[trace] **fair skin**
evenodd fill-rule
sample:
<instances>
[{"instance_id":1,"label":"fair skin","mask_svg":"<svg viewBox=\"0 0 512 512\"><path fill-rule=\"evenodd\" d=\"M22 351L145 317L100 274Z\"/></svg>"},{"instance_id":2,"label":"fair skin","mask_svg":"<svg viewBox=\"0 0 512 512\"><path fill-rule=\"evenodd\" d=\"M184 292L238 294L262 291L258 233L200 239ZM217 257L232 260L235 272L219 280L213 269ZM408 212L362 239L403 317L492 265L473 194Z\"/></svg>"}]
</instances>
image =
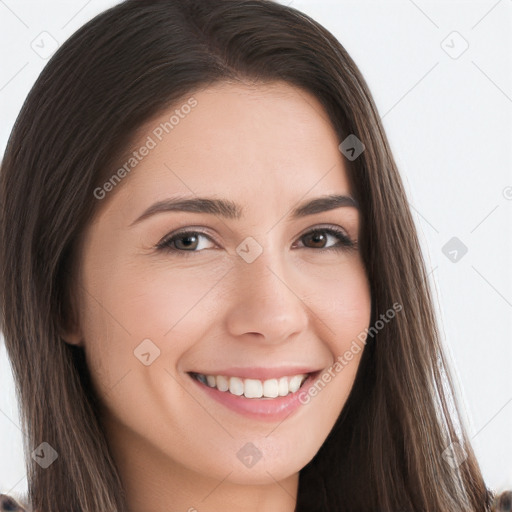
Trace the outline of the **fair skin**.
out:
<instances>
[{"instance_id":1,"label":"fair skin","mask_svg":"<svg viewBox=\"0 0 512 512\"><path fill-rule=\"evenodd\" d=\"M301 203L329 194L352 195L340 143L318 99L290 85L278 82L268 85L217 84L194 94L197 104L102 202L101 210L85 234L80 264L79 325L65 334L66 342L84 346L93 381L104 410L102 421L127 494L130 510L222 512L292 512L295 507L299 472L317 453L341 412L355 378L361 352L312 400L278 421L249 418L212 399L187 372L242 367L308 366L317 369L328 369L370 323L370 289L359 250L342 247L338 236L322 231L318 238L304 236L316 227L336 226L354 241L360 236L360 213L355 206L344 206L292 219L291 211ZM132 224L152 203L178 195L184 197L215 197L237 202L244 213L238 220L208 213L166 211ZM168 120L176 105L143 126L132 150L141 147L157 125ZM182 228L195 229L197 239L178 238L173 245L174 252L155 248L165 237ZM147 366L133 353L144 339L150 339L161 354ZM235 250L248 237L252 237L263 250L250 264ZM262 458L249 468L236 455L248 442L256 446Z\"/></svg>"}]
</instances>

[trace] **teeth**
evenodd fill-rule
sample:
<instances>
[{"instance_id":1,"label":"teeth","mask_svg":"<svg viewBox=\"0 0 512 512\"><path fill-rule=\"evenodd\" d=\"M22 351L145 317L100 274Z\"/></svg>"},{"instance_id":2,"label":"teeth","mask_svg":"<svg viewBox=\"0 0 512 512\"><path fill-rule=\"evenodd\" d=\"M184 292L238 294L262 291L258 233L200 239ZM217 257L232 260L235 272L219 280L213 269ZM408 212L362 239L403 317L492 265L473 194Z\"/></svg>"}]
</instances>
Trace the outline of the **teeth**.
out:
<instances>
[{"instance_id":1,"label":"teeth","mask_svg":"<svg viewBox=\"0 0 512 512\"><path fill-rule=\"evenodd\" d=\"M240 396L244 393L244 384L242 380L236 377L231 377L229 380L229 392L235 395Z\"/></svg>"},{"instance_id":2,"label":"teeth","mask_svg":"<svg viewBox=\"0 0 512 512\"><path fill-rule=\"evenodd\" d=\"M261 381L253 379L245 379L243 382L243 393L246 398L261 398L263 395L263 385Z\"/></svg>"},{"instance_id":3,"label":"teeth","mask_svg":"<svg viewBox=\"0 0 512 512\"><path fill-rule=\"evenodd\" d=\"M209 387L215 387L220 391L228 391L237 396L243 395L247 398L275 398L281 396L285 396L298 390L309 375L303 374L286 377L282 377L278 379L270 379L263 381L256 379L244 379L237 377L231 377L195 374L196 378Z\"/></svg>"},{"instance_id":4,"label":"teeth","mask_svg":"<svg viewBox=\"0 0 512 512\"><path fill-rule=\"evenodd\" d=\"M299 389L302 382L301 377L302 376L294 376L290 379L289 388L291 392L295 392Z\"/></svg>"},{"instance_id":5,"label":"teeth","mask_svg":"<svg viewBox=\"0 0 512 512\"><path fill-rule=\"evenodd\" d=\"M271 379L263 382L262 390L262 394L266 397L274 398L278 396L279 396L279 387L278 380L276 379Z\"/></svg>"},{"instance_id":6,"label":"teeth","mask_svg":"<svg viewBox=\"0 0 512 512\"><path fill-rule=\"evenodd\" d=\"M228 391L229 389L229 382L227 378L222 376L217 376L219 377L214 377L216 384L217 389L220 391ZM215 386L211 386L214 387L216 387Z\"/></svg>"},{"instance_id":7,"label":"teeth","mask_svg":"<svg viewBox=\"0 0 512 512\"><path fill-rule=\"evenodd\" d=\"M279 396L285 396L287 395L289 391L289 387L288 380L286 377L282 377L279 381L278 388L278 392Z\"/></svg>"}]
</instances>

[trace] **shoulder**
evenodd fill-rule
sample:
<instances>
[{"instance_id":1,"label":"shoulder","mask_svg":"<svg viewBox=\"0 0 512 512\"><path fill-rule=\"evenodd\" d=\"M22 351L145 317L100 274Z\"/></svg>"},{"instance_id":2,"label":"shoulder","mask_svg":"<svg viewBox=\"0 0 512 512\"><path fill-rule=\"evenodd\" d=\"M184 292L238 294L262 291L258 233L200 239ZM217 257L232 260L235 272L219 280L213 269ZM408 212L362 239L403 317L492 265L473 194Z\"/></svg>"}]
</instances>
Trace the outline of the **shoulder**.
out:
<instances>
[{"instance_id":1,"label":"shoulder","mask_svg":"<svg viewBox=\"0 0 512 512\"><path fill-rule=\"evenodd\" d=\"M21 505L19 501L8 495L0 494L0 512L27 512L27 509Z\"/></svg>"},{"instance_id":2,"label":"shoulder","mask_svg":"<svg viewBox=\"0 0 512 512\"><path fill-rule=\"evenodd\" d=\"M494 497L491 512L512 512L512 490L508 490L500 493L495 494Z\"/></svg>"}]
</instances>

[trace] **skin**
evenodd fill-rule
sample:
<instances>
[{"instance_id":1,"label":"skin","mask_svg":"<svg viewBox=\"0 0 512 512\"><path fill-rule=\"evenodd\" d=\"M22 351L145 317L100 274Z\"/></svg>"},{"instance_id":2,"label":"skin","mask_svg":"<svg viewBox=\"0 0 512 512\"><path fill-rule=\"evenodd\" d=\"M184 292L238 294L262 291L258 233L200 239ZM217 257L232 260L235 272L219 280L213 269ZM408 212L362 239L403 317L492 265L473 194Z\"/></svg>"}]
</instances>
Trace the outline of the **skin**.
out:
<instances>
[{"instance_id":1,"label":"skin","mask_svg":"<svg viewBox=\"0 0 512 512\"><path fill-rule=\"evenodd\" d=\"M341 412L353 383L362 351L315 397L284 420L272 422L249 419L212 400L185 372L235 366L276 366L302 363L327 370L370 322L370 288L359 250L325 251L322 247L339 245L339 239L327 233L315 243L303 235L319 225L337 225L354 241L360 236L360 214L355 207L345 206L291 221L288 214L299 202L334 193L352 194L338 138L317 98L282 81L264 85L216 84L193 94L198 103L106 198L85 233L80 264L78 325L64 334L67 342L84 346L94 385L103 405L102 422L127 492L130 511L202 511L286 512L295 510L299 471L315 456ZM155 202L175 195L220 197L241 203L245 214L239 221L205 213L172 212L158 213L130 226L143 211ZM178 239L180 254L154 249L161 240L178 229L191 227L205 231L188 250ZM161 354L147 367L133 353L144 339L151 339ZM132 149L139 148L159 123L168 120L176 105L141 127ZM263 251L250 265L235 250L248 237L254 237ZM262 453L262 458L250 468L241 463L236 454L249 441Z\"/></svg>"}]
</instances>

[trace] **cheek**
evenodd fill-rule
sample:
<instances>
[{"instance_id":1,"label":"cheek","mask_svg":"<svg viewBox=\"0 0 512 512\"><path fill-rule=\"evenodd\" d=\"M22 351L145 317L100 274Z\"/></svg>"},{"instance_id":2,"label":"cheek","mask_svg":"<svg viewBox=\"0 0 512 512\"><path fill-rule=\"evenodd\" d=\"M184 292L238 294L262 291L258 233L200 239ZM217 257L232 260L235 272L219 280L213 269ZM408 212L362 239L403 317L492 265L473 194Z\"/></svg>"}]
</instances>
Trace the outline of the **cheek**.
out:
<instances>
[{"instance_id":1,"label":"cheek","mask_svg":"<svg viewBox=\"0 0 512 512\"><path fill-rule=\"evenodd\" d=\"M323 320L329 327L326 339L333 357L333 366L322 377L322 382L331 387L331 393L332 405L339 410L347 398L352 387L364 347L361 334L365 332L369 325L371 316L371 295L368 281L362 267L354 267L352 271L339 280L333 280L329 288L329 293L325 293L318 301L325 300L327 310Z\"/></svg>"},{"instance_id":2,"label":"cheek","mask_svg":"<svg viewBox=\"0 0 512 512\"><path fill-rule=\"evenodd\" d=\"M307 304L317 315L324 324L323 334L331 347L331 351L336 355L344 352L351 342L355 338L368 327L371 315L371 294L369 284L363 264L357 257L336 268L329 271L323 271L310 278L311 284L306 299Z\"/></svg>"},{"instance_id":3,"label":"cheek","mask_svg":"<svg viewBox=\"0 0 512 512\"><path fill-rule=\"evenodd\" d=\"M166 266L137 265L119 262L106 268L89 267L85 274L84 287L87 291L83 297L85 308L80 314L89 365L103 391L110 389L130 372L144 367L141 355L149 352L149 356L144 357L170 369L176 366L176 362L185 351L198 340L205 336L205 329L217 316L216 303L208 293L214 284L226 271L194 272L189 269Z\"/></svg>"},{"instance_id":4,"label":"cheek","mask_svg":"<svg viewBox=\"0 0 512 512\"><path fill-rule=\"evenodd\" d=\"M369 283L361 261L351 261L350 264L331 272L316 276L314 291L307 295L307 304L315 314L315 329L329 350L332 364L324 369L309 390L301 399L304 406L309 408L311 418L322 417L322 422L311 421L311 435L318 439L324 439L336 421L351 391L364 349L364 343L361 336L369 326L371 315L371 295Z\"/></svg>"},{"instance_id":5,"label":"cheek","mask_svg":"<svg viewBox=\"0 0 512 512\"><path fill-rule=\"evenodd\" d=\"M94 292L85 297L90 306L89 322L85 324L102 326L109 325L112 329L121 333L123 338L131 338L133 342L152 335L160 338L168 334L182 321L198 317L198 307L211 286L212 280L216 280L218 274L210 270L209 274L202 272L170 265L143 263L137 264L120 262L108 272L97 273L92 271L86 285Z\"/></svg>"},{"instance_id":6,"label":"cheek","mask_svg":"<svg viewBox=\"0 0 512 512\"><path fill-rule=\"evenodd\" d=\"M362 272L355 272L353 275L349 276L341 283L335 283L333 286L330 303L333 305L329 315L329 321L333 323L333 330L337 333L337 337L339 348L338 353L342 350L347 343L347 340L351 340L359 335L369 325L371 312L371 298L368 283Z\"/></svg>"}]
</instances>

